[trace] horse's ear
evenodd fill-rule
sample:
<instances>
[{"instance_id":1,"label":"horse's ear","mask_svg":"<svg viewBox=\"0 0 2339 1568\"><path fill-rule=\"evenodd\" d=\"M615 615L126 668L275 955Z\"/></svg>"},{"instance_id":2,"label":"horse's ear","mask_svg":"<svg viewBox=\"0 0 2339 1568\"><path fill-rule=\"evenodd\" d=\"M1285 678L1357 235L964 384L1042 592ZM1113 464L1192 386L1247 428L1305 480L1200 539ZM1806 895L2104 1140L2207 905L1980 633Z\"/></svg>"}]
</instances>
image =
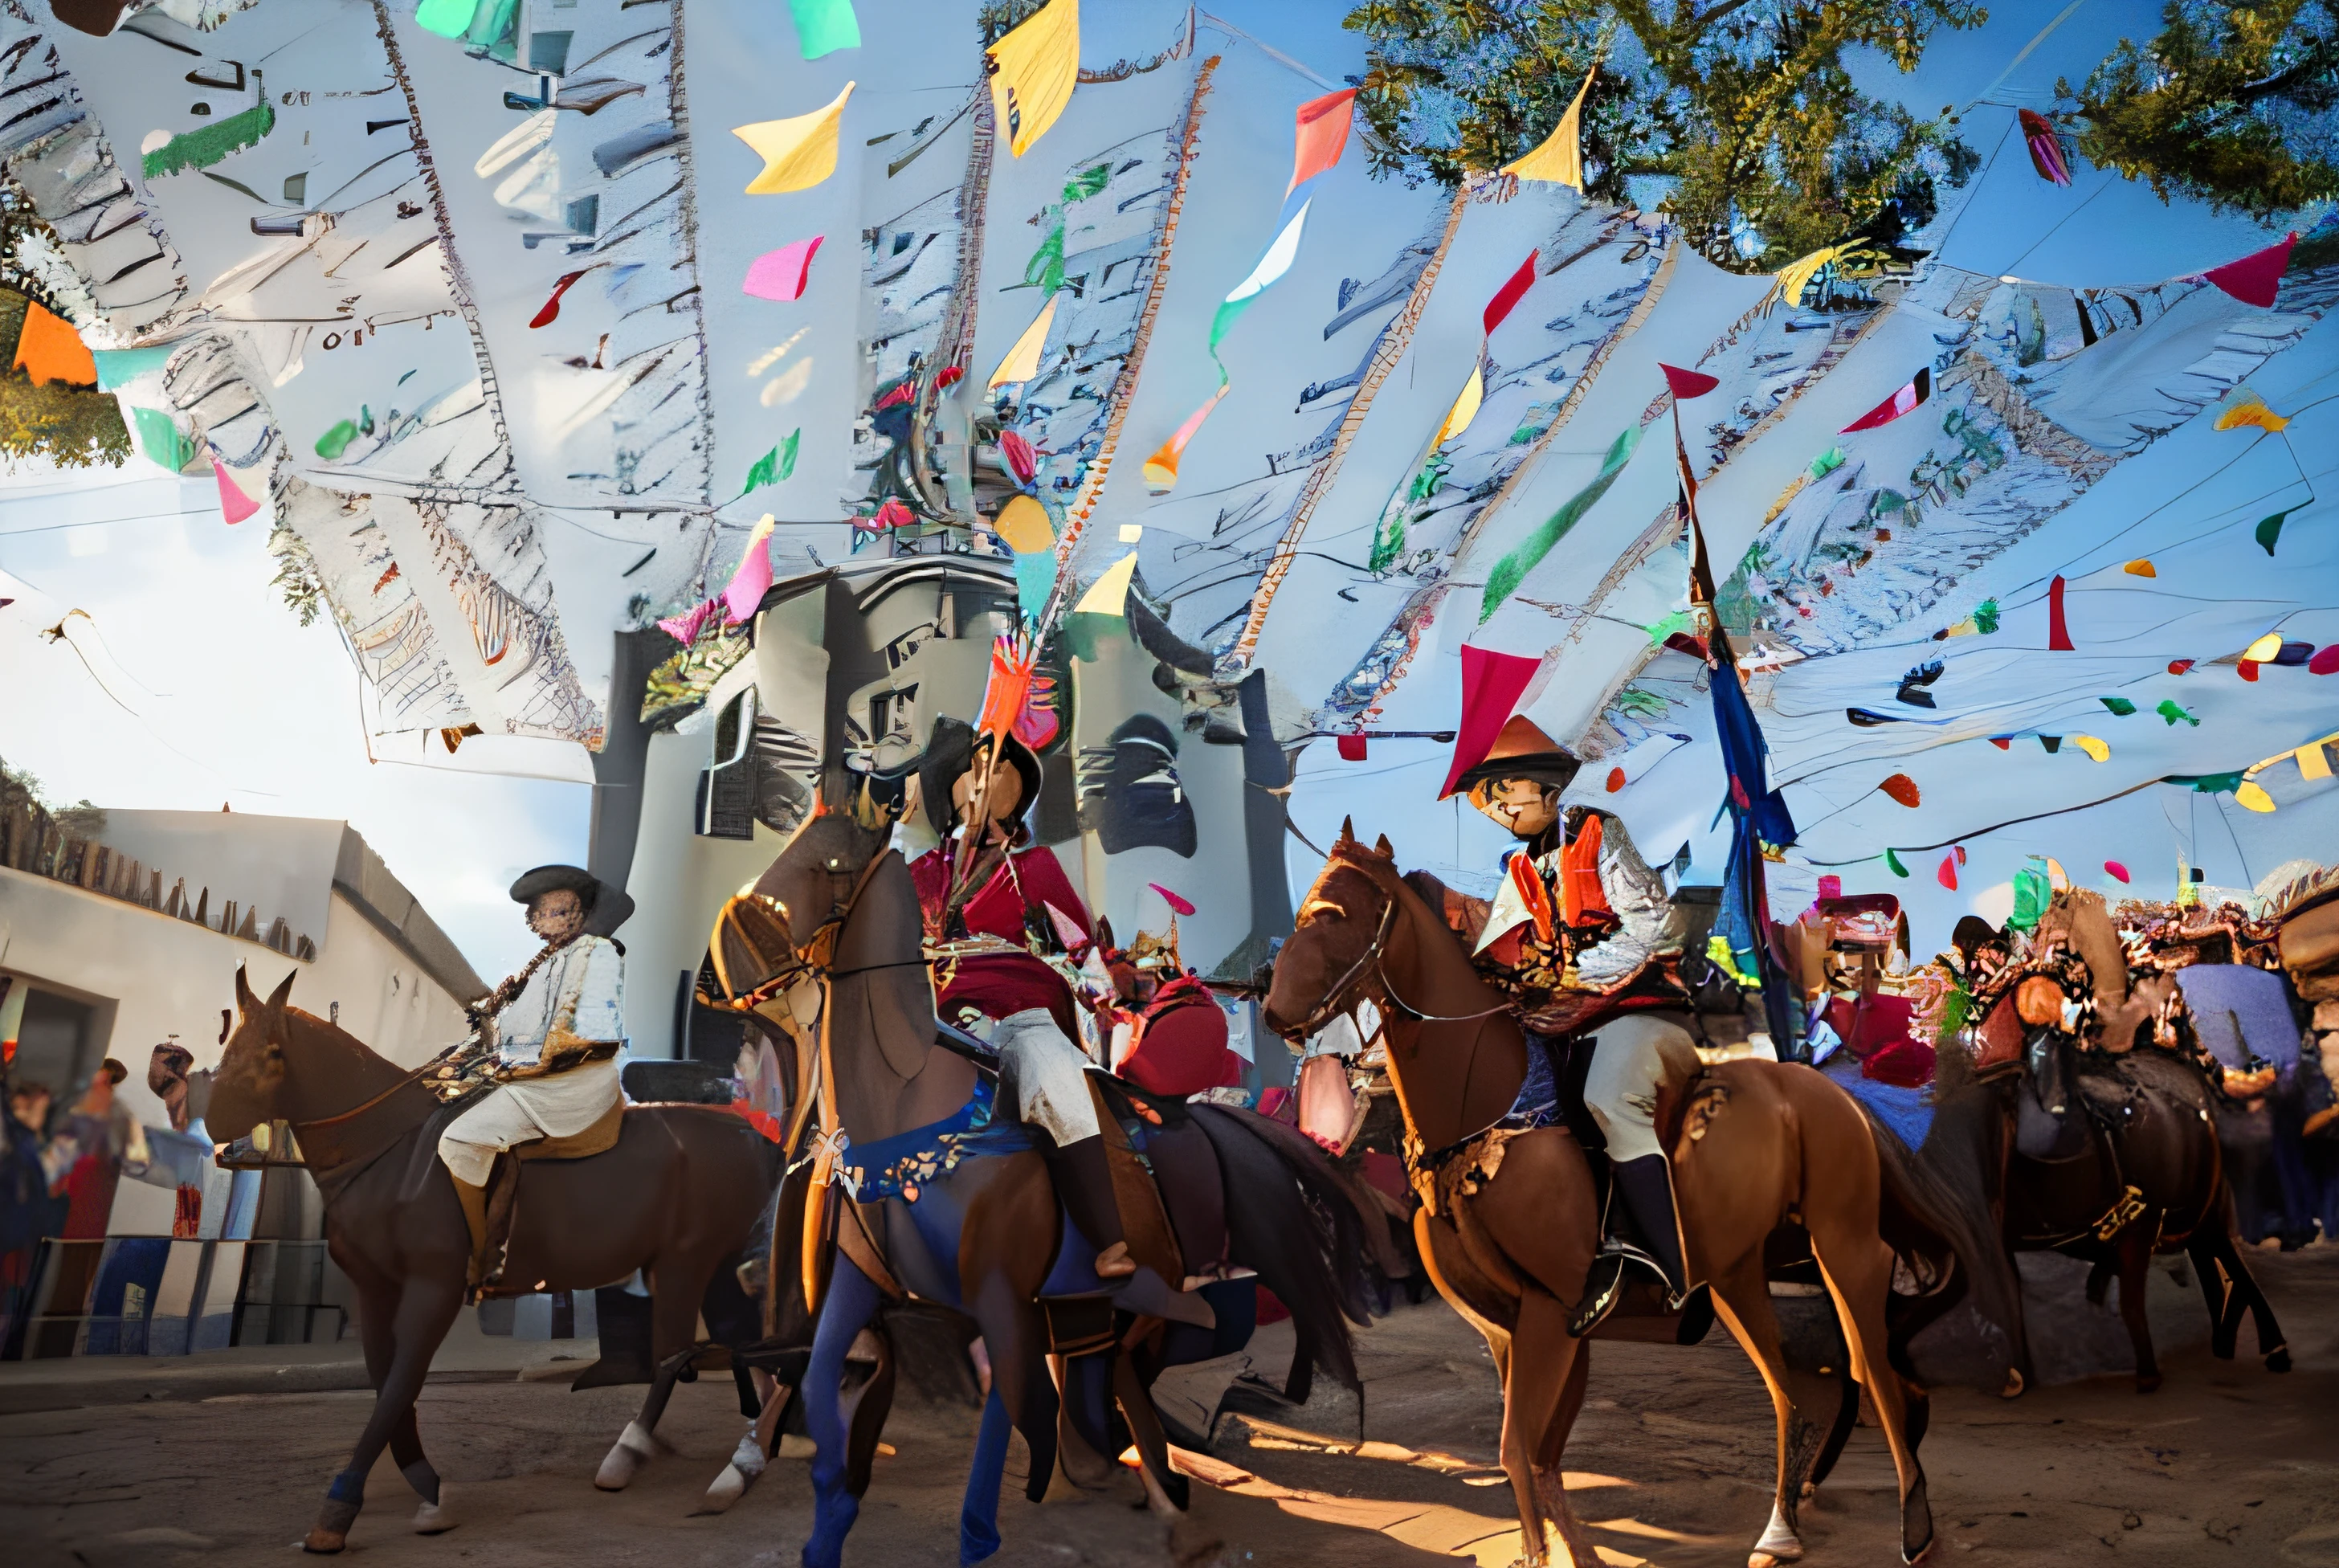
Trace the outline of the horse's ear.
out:
<instances>
[{"instance_id":1,"label":"horse's ear","mask_svg":"<svg viewBox=\"0 0 2339 1568\"><path fill-rule=\"evenodd\" d=\"M1381 858L1393 861L1394 855L1393 847L1384 833L1377 836L1375 850Z\"/></svg>"},{"instance_id":2,"label":"horse's ear","mask_svg":"<svg viewBox=\"0 0 2339 1568\"><path fill-rule=\"evenodd\" d=\"M256 1011L259 1004L257 998L249 986L245 966L240 962L235 970L235 993L239 1011L246 1014Z\"/></svg>"},{"instance_id":3,"label":"horse's ear","mask_svg":"<svg viewBox=\"0 0 2339 1568\"><path fill-rule=\"evenodd\" d=\"M1352 816L1344 816L1342 827L1338 842L1345 843L1355 843Z\"/></svg>"},{"instance_id":4,"label":"horse's ear","mask_svg":"<svg viewBox=\"0 0 2339 1568\"><path fill-rule=\"evenodd\" d=\"M268 1000L268 1007L272 1010L281 1011L286 1004L297 976L297 971L289 972Z\"/></svg>"}]
</instances>

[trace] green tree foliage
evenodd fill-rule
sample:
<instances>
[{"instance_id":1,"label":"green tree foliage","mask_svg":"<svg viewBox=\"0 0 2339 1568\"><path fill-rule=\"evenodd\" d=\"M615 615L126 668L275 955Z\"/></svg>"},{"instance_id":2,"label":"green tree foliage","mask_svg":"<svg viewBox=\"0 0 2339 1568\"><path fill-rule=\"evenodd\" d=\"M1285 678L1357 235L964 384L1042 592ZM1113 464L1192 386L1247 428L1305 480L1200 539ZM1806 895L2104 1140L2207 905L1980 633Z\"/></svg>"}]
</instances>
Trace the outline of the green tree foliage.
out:
<instances>
[{"instance_id":1,"label":"green tree foliage","mask_svg":"<svg viewBox=\"0 0 2339 1568\"><path fill-rule=\"evenodd\" d=\"M2339 195L2339 9L2326 0L2174 0L2163 8L2163 31L2144 46L2125 39L2078 89L2058 84L2067 113L2081 121L2075 145L2091 163L2149 182L2164 201L2179 192L2263 220Z\"/></svg>"},{"instance_id":2,"label":"green tree foliage","mask_svg":"<svg viewBox=\"0 0 2339 1568\"><path fill-rule=\"evenodd\" d=\"M1370 41L1359 102L1369 125L1376 172L1450 184L1512 161L1547 137L1594 64L1601 69L1586 105L1584 139L1589 194L1623 202L1628 176L1663 176L1670 183L1664 204L1702 254L1736 271L1768 271L1823 246L1857 237L1890 245L1933 218L1941 184L1961 184L1979 162L1942 120L1927 122L1855 87L1846 54L1871 49L1909 73L1936 29L1979 26L1988 13L1968 0L1367 0L1345 22Z\"/></svg>"},{"instance_id":3,"label":"green tree foliage","mask_svg":"<svg viewBox=\"0 0 2339 1568\"><path fill-rule=\"evenodd\" d=\"M20 368L0 374L0 459L44 458L64 468L121 465L132 452L132 440L113 395L53 382L35 385ZM61 316L54 302L44 298L35 275L18 262L18 245L30 236L52 237L21 191L7 183L0 186L0 367L13 361L30 297Z\"/></svg>"}]
</instances>

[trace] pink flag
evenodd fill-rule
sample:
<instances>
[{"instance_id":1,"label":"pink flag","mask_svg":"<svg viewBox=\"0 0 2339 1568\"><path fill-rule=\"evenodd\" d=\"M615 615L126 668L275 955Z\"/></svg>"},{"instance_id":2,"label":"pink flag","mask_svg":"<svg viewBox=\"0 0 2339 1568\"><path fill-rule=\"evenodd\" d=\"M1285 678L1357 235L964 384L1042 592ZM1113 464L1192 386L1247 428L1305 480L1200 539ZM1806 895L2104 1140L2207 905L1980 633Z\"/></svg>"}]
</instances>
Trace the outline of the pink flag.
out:
<instances>
[{"instance_id":1,"label":"pink flag","mask_svg":"<svg viewBox=\"0 0 2339 1568\"><path fill-rule=\"evenodd\" d=\"M2018 117L2034 169L2040 178L2057 185L2068 187L2072 181L2054 125L2041 114L2028 109L2018 110Z\"/></svg>"},{"instance_id":2,"label":"pink flag","mask_svg":"<svg viewBox=\"0 0 2339 1568\"><path fill-rule=\"evenodd\" d=\"M1189 917L1195 914L1196 907L1183 897L1156 883L1149 883L1149 887L1160 895L1173 911L1178 914Z\"/></svg>"},{"instance_id":3,"label":"pink flag","mask_svg":"<svg viewBox=\"0 0 2339 1568\"><path fill-rule=\"evenodd\" d=\"M1298 109L1295 131L1295 163L1287 196L1299 185L1335 166L1342 155L1349 131L1356 89L1345 89L1305 103Z\"/></svg>"},{"instance_id":4,"label":"pink flag","mask_svg":"<svg viewBox=\"0 0 2339 1568\"><path fill-rule=\"evenodd\" d=\"M1698 398L1714 390L1719 384L1718 378L1709 374L1661 363L1660 368L1674 398L1684 400Z\"/></svg>"},{"instance_id":5,"label":"pink flag","mask_svg":"<svg viewBox=\"0 0 2339 1568\"><path fill-rule=\"evenodd\" d=\"M791 301L800 298L807 282L809 268L825 236L815 236L789 244L758 257L751 263L743 284L743 292L752 296L779 301Z\"/></svg>"},{"instance_id":6,"label":"pink flag","mask_svg":"<svg viewBox=\"0 0 2339 1568\"><path fill-rule=\"evenodd\" d=\"M1540 665L1540 658L1509 655L1465 644L1462 649L1462 714L1451 767L1438 795L1441 800L1453 794L1463 774L1485 759Z\"/></svg>"},{"instance_id":7,"label":"pink flag","mask_svg":"<svg viewBox=\"0 0 2339 1568\"><path fill-rule=\"evenodd\" d=\"M1483 332L1488 336L1502 322L1534 284L1539 251L1531 251L1528 256L1489 301L1483 314Z\"/></svg>"},{"instance_id":8,"label":"pink flag","mask_svg":"<svg viewBox=\"0 0 2339 1568\"><path fill-rule=\"evenodd\" d=\"M755 614L774 578L766 543L775 528L775 519L767 513L755 526L741 560L722 597L726 606L725 622L735 625Z\"/></svg>"},{"instance_id":9,"label":"pink flag","mask_svg":"<svg viewBox=\"0 0 2339 1568\"><path fill-rule=\"evenodd\" d=\"M1930 391L1929 367L1920 370L1914 378L1873 409L1842 429L1841 434L1880 428L1910 412L1928 399Z\"/></svg>"},{"instance_id":10,"label":"pink flag","mask_svg":"<svg viewBox=\"0 0 2339 1568\"><path fill-rule=\"evenodd\" d=\"M2298 235L2294 231L2279 243L2209 271L2202 275L2230 296L2252 305L2269 308L2275 302L2279 283Z\"/></svg>"},{"instance_id":11,"label":"pink flag","mask_svg":"<svg viewBox=\"0 0 2339 1568\"><path fill-rule=\"evenodd\" d=\"M716 608L716 601L711 599L699 603L685 613L658 620L658 626L686 646L694 644Z\"/></svg>"},{"instance_id":12,"label":"pink flag","mask_svg":"<svg viewBox=\"0 0 2339 1568\"><path fill-rule=\"evenodd\" d=\"M241 522L259 510L258 503L244 494L236 484L222 463L215 457L213 463L224 520L231 525Z\"/></svg>"}]
</instances>

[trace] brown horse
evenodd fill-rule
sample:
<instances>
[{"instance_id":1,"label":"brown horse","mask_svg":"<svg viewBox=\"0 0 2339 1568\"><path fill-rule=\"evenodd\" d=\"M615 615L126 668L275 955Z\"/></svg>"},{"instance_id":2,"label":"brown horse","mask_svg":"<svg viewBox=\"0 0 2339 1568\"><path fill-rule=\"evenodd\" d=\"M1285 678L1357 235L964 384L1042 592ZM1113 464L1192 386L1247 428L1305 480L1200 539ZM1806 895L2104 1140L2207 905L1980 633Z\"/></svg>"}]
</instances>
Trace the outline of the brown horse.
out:
<instances>
[{"instance_id":1,"label":"brown horse","mask_svg":"<svg viewBox=\"0 0 2339 1568\"><path fill-rule=\"evenodd\" d=\"M1940 1111L1925 1155L1952 1184L1977 1186L1999 1215L2008 1250L2056 1250L2092 1264L2086 1294L2098 1307L2117 1277L2121 1313L2136 1355L2137 1391L2152 1393L2161 1382L2144 1302L2151 1257L2182 1251L2189 1257L2211 1317L2213 1355L2230 1360L2244 1315L2254 1317L2259 1351L2269 1372L2288 1372L2291 1359L2271 1307L2236 1248L2216 1121L2217 1094L2202 1070L2177 1050L2155 1048L2156 1037L2182 1049L2191 1027L2168 975L2131 976L2102 898L2084 891L2058 893L2038 933L2038 971L1995 993L1975 1033L1984 1066L1964 1050L1942 1050L1935 1093Z\"/></svg>"},{"instance_id":2,"label":"brown horse","mask_svg":"<svg viewBox=\"0 0 2339 1568\"><path fill-rule=\"evenodd\" d=\"M433 1356L462 1305L470 1245L467 1222L435 1149L443 1108L417 1074L403 1071L326 1021L288 1005L291 975L263 1002L238 971L239 1021L216 1074L206 1123L214 1139L232 1142L266 1119L289 1120L324 1196L328 1250L358 1288L360 1332L377 1403L346 1468L335 1477L305 1545L310 1552L340 1552L363 1502L364 1480L385 1445L423 1502L415 1528L430 1534L453 1524L419 1437L414 1405ZM585 1159L534 1160L522 1164L506 1276L553 1290L600 1287L645 1270L654 1283L653 1349L660 1368L640 1415L614 1449L638 1462L692 1343L701 1302L717 1267L741 1248L778 1176L776 1150L743 1119L722 1108L669 1105L627 1109L616 1146Z\"/></svg>"},{"instance_id":3,"label":"brown horse","mask_svg":"<svg viewBox=\"0 0 2339 1568\"><path fill-rule=\"evenodd\" d=\"M1587 1386L1588 1349L1564 1328L1600 1240L1593 1178L1584 1150L1564 1128L1488 1131L1509 1111L1526 1076L1528 1043L1500 995L1480 979L1455 936L1396 872L1386 840L1368 849L1346 826L1277 961L1266 1016L1283 1033L1368 994L1386 1019L1387 1057L1426 1200L1415 1219L1421 1253L1441 1294L1485 1336L1505 1388L1502 1457L1521 1520L1524 1564L1545 1564L1547 1524L1578 1568L1599 1561L1561 1485L1561 1455ZM1906 1376L1905 1336L1887 1328L1896 1260L1932 1287L1932 1317L1961 1289L1969 1228L1899 1143L1875 1129L1846 1091L1809 1068L1747 1060L1702 1069L1693 1057L1669 1065L1656 1122L1671 1155L1692 1277L1710 1283L1719 1313L1762 1371L1774 1400L1779 1456L1773 1514L1750 1560L1757 1567L1802 1555L1795 1526L1801 1490L1823 1434L1794 1404L1766 1277L1765 1247L1800 1228L1841 1321L1853 1371L1873 1397L1899 1476L1903 1557L1913 1562L1933 1541L1924 1479L1915 1454L1927 1397Z\"/></svg>"}]
</instances>

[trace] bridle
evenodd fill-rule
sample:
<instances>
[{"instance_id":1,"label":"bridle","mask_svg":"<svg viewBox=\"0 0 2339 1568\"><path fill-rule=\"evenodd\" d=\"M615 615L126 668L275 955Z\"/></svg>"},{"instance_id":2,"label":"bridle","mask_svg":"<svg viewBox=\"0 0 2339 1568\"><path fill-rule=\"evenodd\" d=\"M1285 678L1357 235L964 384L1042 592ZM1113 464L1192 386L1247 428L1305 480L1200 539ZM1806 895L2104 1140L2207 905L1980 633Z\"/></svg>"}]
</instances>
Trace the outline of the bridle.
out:
<instances>
[{"instance_id":1,"label":"bridle","mask_svg":"<svg viewBox=\"0 0 2339 1568\"><path fill-rule=\"evenodd\" d=\"M1322 1001L1291 1033L1300 1038L1310 1037L1326 1026L1333 1018L1349 1011L1350 992L1367 978L1375 981L1392 1011L1417 1022L1456 1022L1478 1021L1508 1011L1508 1001L1480 1011L1459 1015L1432 1015L1406 1002L1396 993L1383 963L1397 910L1397 896L1389 894L1373 940L1355 962L1329 986Z\"/></svg>"}]
</instances>

